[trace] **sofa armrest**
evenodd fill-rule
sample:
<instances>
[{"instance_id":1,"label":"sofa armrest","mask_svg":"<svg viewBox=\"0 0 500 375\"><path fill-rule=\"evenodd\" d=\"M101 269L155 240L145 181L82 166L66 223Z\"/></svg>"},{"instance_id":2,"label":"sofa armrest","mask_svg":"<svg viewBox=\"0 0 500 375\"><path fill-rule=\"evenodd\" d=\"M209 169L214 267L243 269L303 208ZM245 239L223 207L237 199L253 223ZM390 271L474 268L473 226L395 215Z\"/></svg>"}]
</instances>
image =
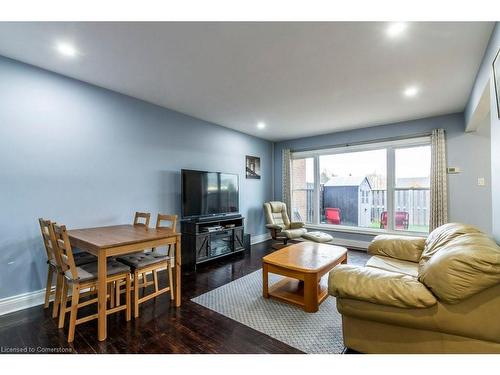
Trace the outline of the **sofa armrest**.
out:
<instances>
[{"instance_id":1,"label":"sofa armrest","mask_svg":"<svg viewBox=\"0 0 500 375\"><path fill-rule=\"evenodd\" d=\"M274 229L278 231L280 231L284 228L283 227L277 224L268 224L267 223L266 228L270 229Z\"/></svg>"},{"instance_id":2,"label":"sofa armrest","mask_svg":"<svg viewBox=\"0 0 500 375\"><path fill-rule=\"evenodd\" d=\"M345 298L364 301L372 303L403 308L426 308L435 305L437 301L433 294L420 282L416 278L406 275L368 267L358 267L347 265L339 265L332 270L329 275L329 293L336 297Z\"/></svg>"},{"instance_id":3,"label":"sofa armrest","mask_svg":"<svg viewBox=\"0 0 500 375\"><path fill-rule=\"evenodd\" d=\"M290 229L299 229L304 227L306 225L302 222L291 222L290 225Z\"/></svg>"},{"instance_id":4,"label":"sofa armrest","mask_svg":"<svg viewBox=\"0 0 500 375\"><path fill-rule=\"evenodd\" d=\"M393 235L377 235L372 241L368 247L368 252L372 255L378 255L414 262L419 262L420 258L425 246L425 238Z\"/></svg>"}]
</instances>

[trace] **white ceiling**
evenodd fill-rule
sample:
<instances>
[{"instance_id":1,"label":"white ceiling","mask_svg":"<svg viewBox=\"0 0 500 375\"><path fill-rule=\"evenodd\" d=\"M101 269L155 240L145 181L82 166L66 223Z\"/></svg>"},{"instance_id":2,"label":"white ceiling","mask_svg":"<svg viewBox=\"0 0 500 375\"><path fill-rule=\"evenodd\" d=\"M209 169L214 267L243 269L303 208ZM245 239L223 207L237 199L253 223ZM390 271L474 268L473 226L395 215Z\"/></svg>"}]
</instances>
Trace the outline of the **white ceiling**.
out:
<instances>
[{"instance_id":1,"label":"white ceiling","mask_svg":"<svg viewBox=\"0 0 500 375\"><path fill-rule=\"evenodd\" d=\"M465 22L461 23L409 23L405 33L399 38L388 38L386 32L388 24L380 22L284 23L66 23L18 23L0 22L0 54L15 59L154 103L186 114L271 140L281 140L456 112L463 111L494 23ZM70 41L81 52L78 57L71 59L60 56L54 46L59 41ZM401 94L408 85L418 85L420 94L410 99ZM266 122L267 128L259 131L255 125L260 121Z\"/></svg>"}]
</instances>

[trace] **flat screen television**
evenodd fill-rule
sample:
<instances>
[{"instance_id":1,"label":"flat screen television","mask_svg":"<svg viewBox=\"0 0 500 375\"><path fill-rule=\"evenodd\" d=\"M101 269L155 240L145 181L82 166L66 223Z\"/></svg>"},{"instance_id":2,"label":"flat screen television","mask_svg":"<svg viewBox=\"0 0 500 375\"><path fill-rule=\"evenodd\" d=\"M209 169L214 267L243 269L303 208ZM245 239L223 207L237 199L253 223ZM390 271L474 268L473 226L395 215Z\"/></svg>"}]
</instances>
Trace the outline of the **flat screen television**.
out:
<instances>
[{"instance_id":1,"label":"flat screen television","mask_svg":"<svg viewBox=\"0 0 500 375\"><path fill-rule=\"evenodd\" d=\"M182 218L193 218L207 216L213 216L239 212L239 196L238 175L236 174L190 170L183 169L181 172L182 186Z\"/></svg>"}]
</instances>

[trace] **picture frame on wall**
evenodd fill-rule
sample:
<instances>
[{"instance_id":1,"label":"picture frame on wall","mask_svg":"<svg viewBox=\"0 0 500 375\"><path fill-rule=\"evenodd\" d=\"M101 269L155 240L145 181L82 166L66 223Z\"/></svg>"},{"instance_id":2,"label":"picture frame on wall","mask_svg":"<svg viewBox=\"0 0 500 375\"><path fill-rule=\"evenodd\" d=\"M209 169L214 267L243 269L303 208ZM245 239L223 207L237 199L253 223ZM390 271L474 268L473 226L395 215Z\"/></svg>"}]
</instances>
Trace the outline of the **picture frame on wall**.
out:
<instances>
[{"instance_id":1,"label":"picture frame on wall","mask_svg":"<svg viewBox=\"0 0 500 375\"><path fill-rule=\"evenodd\" d=\"M246 178L249 179L260 179L261 177L260 157L246 155Z\"/></svg>"},{"instance_id":2,"label":"picture frame on wall","mask_svg":"<svg viewBox=\"0 0 500 375\"><path fill-rule=\"evenodd\" d=\"M500 56L500 49L499 49L493 62L493 77L495 88L496 99L497 109L497 115L500 120Z\"/></svg>"}]
</instances>

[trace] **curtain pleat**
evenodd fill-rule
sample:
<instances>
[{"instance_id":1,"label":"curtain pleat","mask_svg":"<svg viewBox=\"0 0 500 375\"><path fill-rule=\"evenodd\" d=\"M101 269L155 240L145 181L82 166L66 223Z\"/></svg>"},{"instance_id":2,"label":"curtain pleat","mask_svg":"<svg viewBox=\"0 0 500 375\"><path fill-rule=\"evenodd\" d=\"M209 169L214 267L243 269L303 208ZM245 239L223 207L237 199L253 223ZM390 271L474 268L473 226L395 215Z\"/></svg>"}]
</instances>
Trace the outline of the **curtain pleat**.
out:
<instances>
[{"instance_id":1,"label":"curtain pleat","mask_svg":"<svg viewBox=\"0 0 500 375\"><path fill-rule=\"evenodd\" d=\"M446 149L445 129L433 129L431 137L431 170L430 193L431 197L430 208L430 231L448 222L448 202L447 172Z\"/></svg>"},{"instance_id":2,"label":"curtain pleat","mask_svg":"<svg viewBox=\"0 0 500 375\"><path fill-rule=\"evenodd\" d=\"M282 200L286 205L289 217L291 217L291 158L291 153L290 149L284 149L282 152Z\"/></svg>"}]
</instances>

